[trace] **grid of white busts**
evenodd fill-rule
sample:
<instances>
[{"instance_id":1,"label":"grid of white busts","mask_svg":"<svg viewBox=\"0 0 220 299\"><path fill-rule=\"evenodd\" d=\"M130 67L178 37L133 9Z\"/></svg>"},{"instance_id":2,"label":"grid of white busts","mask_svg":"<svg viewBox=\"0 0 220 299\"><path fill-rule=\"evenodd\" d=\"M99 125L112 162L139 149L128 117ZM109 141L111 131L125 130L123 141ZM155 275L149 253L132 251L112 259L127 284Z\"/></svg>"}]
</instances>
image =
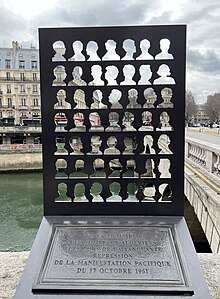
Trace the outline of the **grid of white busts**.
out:
<instances>
[{"instance_id":1,"label":"grid of white busts","mask_svg":"<svg viewBox=\"0 0 220 299\"><path fill-rule=\"evenodd\" d=\"M174 154L172 148L172 135L175 129L172 123L172 111L175 107L175 100L173 93L176 83L170 62L175 61L174 53L170 52L171 43L169 39L165 38L158 40L160 50L155 56L151 52L151 42L147 39L143 39L138 42L129 38L124 40L121 46L124 52L124 56L117 54L119 45L113 38L107 40L104 44L106 52L101 58L98 51L100 43L93 40L85 44L79 40L71 41L72 55L67 58L65 41L58 40L51 44L53 51L51 60L54 65L52 71L53 79L50 87L56 91L51 107L54 112L54 131L56 135L54 142L56 149L53 154L54 158L54 177L57 188L57 195L54 199L55 203L70 202L74 203L99 202L115 202L172 203L172 158ZM138 47L139 56L135 55ZM156 68L153 63L157 61Z\"/></svg>"}]
</instances>

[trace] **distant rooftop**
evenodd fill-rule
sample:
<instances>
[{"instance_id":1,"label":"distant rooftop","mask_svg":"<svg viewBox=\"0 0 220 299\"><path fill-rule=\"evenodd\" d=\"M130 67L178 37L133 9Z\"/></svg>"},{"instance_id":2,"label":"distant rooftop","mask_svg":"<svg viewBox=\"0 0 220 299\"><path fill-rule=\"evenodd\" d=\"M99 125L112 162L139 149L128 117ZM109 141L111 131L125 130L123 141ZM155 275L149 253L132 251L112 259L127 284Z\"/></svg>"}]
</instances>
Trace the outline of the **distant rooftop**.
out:
<instances>
[{"instance_id":1,"label":"distant rooftop","mask_svg":"<svg viewBox=\"0 0 220 299\"><path fill-rule=\"evenodd\" d=\"M11 46L10 44L5 42L5 41L1 42L0 43L0 48L7 49L14 49L18 50L19 49L37 49L37 47L31 43L29 42L23 42L19 43L18 41L12 41Z\"/></svg>"}]
</instances>

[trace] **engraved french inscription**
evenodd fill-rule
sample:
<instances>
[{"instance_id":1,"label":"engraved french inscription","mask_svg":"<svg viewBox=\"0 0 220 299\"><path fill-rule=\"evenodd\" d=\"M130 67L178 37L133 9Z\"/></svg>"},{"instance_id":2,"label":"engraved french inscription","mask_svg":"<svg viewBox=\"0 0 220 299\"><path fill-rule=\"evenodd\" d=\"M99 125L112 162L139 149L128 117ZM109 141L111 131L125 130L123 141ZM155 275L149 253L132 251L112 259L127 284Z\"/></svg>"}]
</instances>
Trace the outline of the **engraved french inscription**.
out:
<instances>
[{"instance_id":1,"label":"engraved french inscription","mask_svg":"<svg viewBox=\"0 0 220 299\"><path fill-rule=\"evenodd\" d=\"M69 288L76 286L83 285L94 288L95 285L104 287L107 286L111 288L114 284L126 287L130 285L133 289L135 284L142 287L176 287L186 286L185 278L181 260L174 241L172 226L118 227L90 227L62 226L56 225L42 270L38 281L41 285L56 283Z\"/></svg>"}]
</instances>

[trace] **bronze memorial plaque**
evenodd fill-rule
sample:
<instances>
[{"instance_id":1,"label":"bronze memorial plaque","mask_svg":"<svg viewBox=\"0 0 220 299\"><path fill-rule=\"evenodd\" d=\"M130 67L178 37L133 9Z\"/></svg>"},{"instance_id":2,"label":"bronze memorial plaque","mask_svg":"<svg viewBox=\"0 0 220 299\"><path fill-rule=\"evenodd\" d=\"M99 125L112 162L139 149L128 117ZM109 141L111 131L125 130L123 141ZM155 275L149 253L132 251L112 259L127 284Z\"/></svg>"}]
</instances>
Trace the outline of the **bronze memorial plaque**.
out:
<instances>
[{"instance_id":1,"label":"bronze memorial plaque","mask_svg":"<svg viewBox=\"0 0 220 299\"><path fill-rule=\"evenodd\" d=\"M174 236L175 230L173 225L159 226L111 227L76 227L72 225L54 225L53 232L47 254L34 289L50 289L50 285L54 289L71 290L84 289L89 290L121 290L178 292L187 292L188 288L187 286L186 275L183 264Z\"/></svg>"}]
</instances>

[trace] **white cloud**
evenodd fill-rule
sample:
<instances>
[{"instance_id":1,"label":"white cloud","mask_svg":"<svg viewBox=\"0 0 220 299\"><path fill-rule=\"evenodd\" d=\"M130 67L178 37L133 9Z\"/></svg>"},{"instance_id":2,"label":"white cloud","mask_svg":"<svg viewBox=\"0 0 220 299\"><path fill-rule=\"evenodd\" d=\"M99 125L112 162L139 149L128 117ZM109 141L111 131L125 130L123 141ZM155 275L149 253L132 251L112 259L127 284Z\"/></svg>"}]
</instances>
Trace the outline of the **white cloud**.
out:
<instances>
[{"instance_id":1,"label":"white cloud","mask_svg":"<svg viewBox=\"0 0 220 299\"><path fill-rule=\"evenodd\" d=\"M216 92L220 92L220 77L219 75L211 74L207 76L206 72L201 72L196 70L192 70L189 72L187 72L186 80L187 82L186 87L194 93L195 98L198 103L203 103L207 98L207 96Z\"/></svg>"},{"instance_id":2,"label":"white cloud","mask_svg":"<svg viewBox=\"0 0 220 299\"><path fill-rule=\"evenodd\" d=\"M104 25L167 24L187 24L188 32L187 36L188 40L187 71L187 87L191 89L197 99L201 102L206 100L206 96L208 92L212 93L220 91L220 41L219 37L220 17L220 4L219 0L213 0L209 2L205 0L157 0L153 1L141 0L113 0L109 1L105 0L65 0L61 1L55 0L21 0L17 1L13 0L1 0L0 25L2 29L0 33L0 46L5 45L9 46L13 40L24 41L37 45L37 37L38 27L44 27L85 26Z\"/></svg>"},{"instance_id":3,"label":"white cloud","mask_svg":"<svg viewBox=\"0 0 220 299\"><path fill-rule=\"evenodd\" d=\"M52 9L50 8L57 2L54 0L28 0L21 0L17 1L11 0L3 0L4 6L10 10L13 13L18 16L20 16L25 19L29 20L33 17L36 16L44 11L48 10Z\"/></svg>"}]
</instances>

